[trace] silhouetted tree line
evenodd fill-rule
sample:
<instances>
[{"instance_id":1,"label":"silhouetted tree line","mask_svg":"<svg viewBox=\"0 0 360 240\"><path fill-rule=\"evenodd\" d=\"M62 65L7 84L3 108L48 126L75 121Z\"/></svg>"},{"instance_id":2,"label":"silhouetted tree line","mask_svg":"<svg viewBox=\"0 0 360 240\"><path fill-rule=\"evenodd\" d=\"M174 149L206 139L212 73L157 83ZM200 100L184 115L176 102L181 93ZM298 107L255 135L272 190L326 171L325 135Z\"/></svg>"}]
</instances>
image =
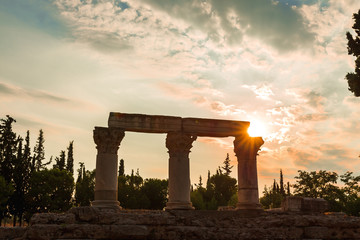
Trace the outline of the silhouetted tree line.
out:
<instances>
[{"instance_id":1,"label":"silhouetted tree line","mask_svg":"<svg viewBox=\"0 0 360 240\"><path fill-rule=\"evenodd\" d=\"M80 166L77 172L77 179L74 184L74 146L72 140L66 150L61 150L59 156L51 157L47 162L45 161L44 134L42 130L39 131L39 135L33 150L31 150L30 141L30 132L27 131L25 139L14 132L12 127L16 120L9 116L4 119L0 119L0 226L4 219L12 218L14 227L17 224L22 225L24 220L28 222L34 213L59 212L63 212L68 210L74 206L89 206L90 202L94 200L95 178L95 170L90 171L85 169L85 163L79 162ZM161 209L165 206L167 199L167 180L153 179L143 179L139 174L138 170L135 175L133 169L131 175L125 175L124 170L124 161L121 159L119 169L119 197L122 207L127 208L138 208ZM54 165L50 166L54 161Z\"/></svg>"},{"instance_id":2,"label":"silhouetted tree line","mask_svg":"<svg viewBox=\"0 0 360 240\"><path fill-rule=\"evenodd\" d=\"M281 203L286 196L290 196L291 195L290 188L290 184L288 181L286 185L284 183L282 170L280 168L280 176L279 183L274 179L273 185L269 188L265 185L263 193L263 195L260 199L260 202L265 209L279 208L281 205Z\"/></svg>"},{"instance_id":3,"label":"silhouetted tree line","mask_svg":"<svg viewBox=\"0 0 360 240\"><path fill-rule=\"evenodd\" d=\"M30 134L28 130L25 138L13 132L12 125L17 121L8 115L5 119L0 119L0 225L4 218L12 217L14 226L17 222L21 225L23 220L28 221L33 214L37 212L62 212L68 210L73 204L73 200L72 195L74 187L73 172L73 142L70 142L66 156L65 151L60 151L60 156L55 158L55 164L51 170L46 168L52 161L52 156L48 162L45 162L44 135L42 130L39 131L39 135L33 150L31 150L30 141Z\"/></svg>"},{"instance_id":4,"label":"silhouetted tree line","mask_svg":"<svg viewBox=\"0 0 360 240\"><path fill-rule=\"evenodd\" d=\"M274 183L271 189L270 189L265 186L263 193L263 197L260 198L260 203L266 208L277 208L281 206L281 202L285 197L290 195L317 198L322 198L328 201L329 205L329 211L338 212L342 211L349 215L358 216L360 215L360 176L353 176L353 172L347 172L340 176L335 172L321 170L308 172L299 170L298 172L298 176L295 176L296 183L291 186L288 181L286 186L281 183L283 178L282 172L280 169L280 186L274 179ZM293 188L293 193L290 192L290 186Z\"/></svg>"},{"instance_id":5,"label":"silhouetted tree line","mask_svg":"<svg viewBox=\"0 0 360 240\"><path fill-rule=\"evenodd\" d=\"M215 210L222 206L235 206L237 202L237 179L230 177L231 169L234 167L230 165L229 153L223 163L222 167L219 166L215 174L211 175L209 170L205 187L203 186L202 177L199 177L199 183L195 185L197 189L192 189L191 194L191 199L193 206L197 209L202 209Z\"/></svg>"}]
</instances>

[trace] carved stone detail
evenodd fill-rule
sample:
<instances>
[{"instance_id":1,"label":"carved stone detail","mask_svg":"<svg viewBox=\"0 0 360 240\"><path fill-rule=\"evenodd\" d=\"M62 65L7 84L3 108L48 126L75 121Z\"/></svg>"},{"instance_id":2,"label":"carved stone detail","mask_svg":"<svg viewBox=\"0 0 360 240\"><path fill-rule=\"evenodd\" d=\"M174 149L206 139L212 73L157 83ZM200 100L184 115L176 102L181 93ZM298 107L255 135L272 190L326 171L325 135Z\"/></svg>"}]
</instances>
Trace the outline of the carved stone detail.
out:
<instances>
[{"instance_id":1,"label":"carved stone detail","mask_svg":"<svg viewBox=\"0 0 360 240\"><path fill-rule=\"evenodd\" d=\"M168 148L170 157L179 155L180 154L186 154L190 153L190 149L192 148L192 144L197 138L197 136L193 134L190 134L178 132L170 132L167 134L166 143L166 147Z\"/></svg>"},{"instance_id":2,"label":"carved stone detail","mask_svg":"<svg viewBox=\"0 0 360 240\"><path fill-rule=\"evenodd\" d=\"M243 134L245 135L241 135L235 136L234 145L234 151L238 159L249 159L256 158L256 157L260 148L264 143L263 139L260 137L251 137L247 135Z\"/></svg>"},{"instance_id":3,"label":"carved stone detail","mask_svg":"<svg viewBox=\"0 0 360 240\"><path fill-rule=\"evenodd\" d=\"M98 153L109 153L116 154L117 152L121 142L125 135L125 132L121 129L113 128L109 128L95 127L93 134L94 142L95 142L97 146L95 147L98 149Z\"/></svg>"}]
</instances>

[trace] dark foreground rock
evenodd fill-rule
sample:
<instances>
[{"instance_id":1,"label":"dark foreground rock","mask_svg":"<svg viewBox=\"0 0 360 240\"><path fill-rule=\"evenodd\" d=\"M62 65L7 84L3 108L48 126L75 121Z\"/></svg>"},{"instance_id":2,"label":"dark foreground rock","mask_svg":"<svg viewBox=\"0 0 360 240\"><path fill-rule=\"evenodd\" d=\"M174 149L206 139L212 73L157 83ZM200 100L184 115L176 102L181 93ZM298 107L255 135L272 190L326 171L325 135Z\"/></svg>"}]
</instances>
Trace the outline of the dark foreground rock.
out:
<instances>
[{"instance_id":1,"label":"dark foreground rock","mask_svg":"<svg viewBox=\"0 0 360 240\"><path fill-rule=\"evenodd\" d=\"M32 239L37 240L60 239L156 239L172 240L195 239L217 239L222 240L231 239L360 239L360 218L337 214L308 214L277 212L268 212L224 211L153 211L137 210L131 211L123 210L119 212L113 211L101 211L88 207L74 208L65 214L35 214L31 220L30 225L26 228L0 228L0 239Z\"/></svg>"}]
</instances>

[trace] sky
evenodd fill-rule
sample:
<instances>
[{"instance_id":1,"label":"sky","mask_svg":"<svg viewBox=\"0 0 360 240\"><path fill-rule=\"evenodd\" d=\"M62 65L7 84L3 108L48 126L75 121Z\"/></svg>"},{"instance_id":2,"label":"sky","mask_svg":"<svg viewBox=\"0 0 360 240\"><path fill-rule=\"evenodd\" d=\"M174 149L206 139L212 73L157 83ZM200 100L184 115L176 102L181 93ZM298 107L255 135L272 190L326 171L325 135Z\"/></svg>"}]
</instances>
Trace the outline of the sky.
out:
<instances>
[{"instance_id":1,"label":"sky","mask_svg":"<svg viewBox=\"0 0 360 240\"><path fill-rule=\"evenodd\" d=\"M45 157L57 156L74 140L75 169L83 161L87 169L95 169L96 150L92 135L95 126L107 126L109 112L135 113L250 121L265 141L258 156L259 191L279 177L279 170L283 170L285 181L293 182L298 170L322 170L335 171L342 174L349 170L360 176L360 100L349 92L345 75L354 70L354 58L347 54L346 30L352 32L352 14L360 9L360 2L356 0L182 0L19 0L1 0L0 8L0 118L10 115L17 120L13 129L23 137L29 129L31 136L31 146L35 145L39 130L43 128L45 139ZM125 173L139 168L140 175L146 178L168 178L168 154L165 145L166 134L147 134L126 132L118 153L125 161ZM190 155L191 181L197 183L200 175L206 180L208 169L213 174L229 152L232 165L237 165L233 149L233 138L198 138L193 144ZM237 177L235 166L231 176Z\"/></svg>"}]
</instances>

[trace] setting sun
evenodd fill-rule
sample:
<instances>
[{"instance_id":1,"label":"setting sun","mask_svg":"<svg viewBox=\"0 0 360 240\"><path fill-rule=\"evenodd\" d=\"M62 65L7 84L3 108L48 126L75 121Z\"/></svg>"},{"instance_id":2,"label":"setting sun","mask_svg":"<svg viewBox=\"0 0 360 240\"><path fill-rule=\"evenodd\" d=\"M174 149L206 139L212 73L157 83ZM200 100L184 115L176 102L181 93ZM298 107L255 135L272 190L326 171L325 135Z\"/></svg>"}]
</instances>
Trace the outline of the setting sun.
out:
<instances>
[{"instance_id":1,"label":"setting sun","mask_svg":"<svg viewBox=\"0 0 360 240\"><path fill-rule=\"evenodd\" d=\"M256 137L265 136L266 134L266 129L265 125L262 122L255 120L251 121L250 122L250 127L248 129L248 134L252 137Z\"/></svg>"}]
</instances>

